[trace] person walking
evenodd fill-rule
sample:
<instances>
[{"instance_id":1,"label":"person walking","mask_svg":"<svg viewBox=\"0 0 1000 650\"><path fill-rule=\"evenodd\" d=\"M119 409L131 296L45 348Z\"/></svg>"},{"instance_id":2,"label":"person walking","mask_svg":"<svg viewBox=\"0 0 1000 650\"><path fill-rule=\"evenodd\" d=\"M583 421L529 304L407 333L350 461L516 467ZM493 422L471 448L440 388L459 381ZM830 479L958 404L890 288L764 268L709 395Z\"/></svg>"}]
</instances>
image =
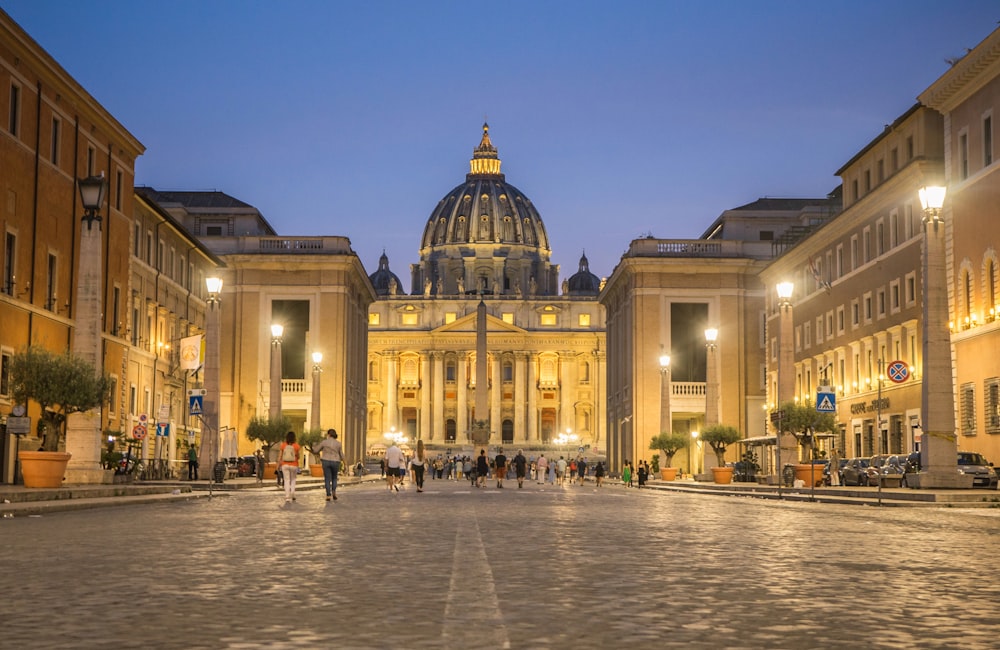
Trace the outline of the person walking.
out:
<instances>
[{"instance_id":1,"label":"person walking","mask_svg":"<svg viewBox=\"0 0 1000 650\"><path fill-rule=\"evenodd\" d=\"M605 474L605 470L602 462L598 461L596 465L594 473L595 479L596 487L601 487L603 483L603 479Z\"/></svg>"},{"instance_id":2,"label":"person walking","mask_svg":"<svg viewBox=\"0 0 1000 650\"><path fill-rule=\"evenodd\" d=\"M548 462L542 453L536 463L536 482L539 484L544 484L546 480L546 476L548 468Z\"/></svg>"},{"instance_id":3,"label":"person walking","mask_svg":"<svg viewBox=\"0 0 1000 650\"><path fill-rule=\"evenodd\" d=\"M394 490L398 493L399 489L397 484L402 482L401 472L405 470L405 463L403 453L394 441L393 443L386 451L385 458L387 487L390 491Z\"/></svg>"},{"instance_id":4,"label":"person walking","mask_svg":"<svg viewBox=\"0 0 1000 650\"><path fill-rule=\"evenodd\" d=\"M498 448L498 453L494 460L495 466L495 477L497 481L497 488L503 488L503 482L508 470L508 459L503 453L502 448Z\"/></svg>"},{"instance_id":5,"label":"person walking","mask_svg":"<svg viewBox=\"0 0 1000 650\"><path fill-rule=\"evenodd\" d=\"M295 494L296 480L299 467L299 462L301 451L300 445L296 441L296 436L294 432L290 431L286 435L285 441L281 446L279 452L279 469L283 476L285 497L286 504L296 500Z\"/></svg>"},{"instance_id":6,"label":"person walking","mask_svg":"<svg viewBox=\"0 0 1000 650\"><path fill-rule=\"evenodd\" d=\"M562 486L564 485L564 479L567 469L567 464L563 456L560 456L556 464L555 477L555 484Z\"/></svg>"},{"instance_id":7,"label":"person walking","mask_svg":"<svg viewBox=\"0 0 1000 650\"><path fill-rule=\"evenodd\" d=\"M327 430L327 437L317 445L316 450L320 455L324 478L324 485L326 493L326 501L337 500L336 492L341 465L343 460L342 445L334 428Z\"/></svg>"},{"instance_id":8,"label":"person walking","mask_svg":"<svg viewBox=\"0 0 1000 650\"><path fill-rule=\"evenodd\" d=\"M840 467L840 457L837 449L832 449L830 455L829 471L830 473L830 486L840 486L840 475L839 471Z\"/></svg>"},{"instance_id":9,"label":"person walking","mask_svg":"<svg viewBox=\"0 0 1000 650\"><path fill-rule=\"evenodd\" d=\"M630 462L626 460L623 467L622 474L622 482L625 487L632 487L632 470Z\"/></svg>"},{"instance_id":10,"label":"person walking","mask_svg":"<svg viewBox=\"0 0 1000 650\"><path fill-rule=\"evenodd\" d=\"M488 458L487 458L485 449L482 449L476 463L476 472L477 476L476 481L476 487L484 487L486 478L490 471Z\"/></svg>"},{"instance_id":11,"label":"person walking","mask_svg":"<svg viewBox=\"0 0 1000 650\"><path fill-rule=\"evenodd\" d=\"M526 475L527 465L527 460L523 454L523 450L519 449L513 460L515 470L515 474L519 489L523 487L523 483Z\"/></svg>"},{"instance_id":12,"label":"person walking","mask_svg":"<svg viewBox=\"0 0 1000 650\"><path fill-rule=\"evenodd\" d=\"M648 475L648 469L645 463L645 461L637 462L637 466L638 488L640 489L645 486L647 481Z\"/></svg>"},{"instance_id":13,"label":"person walking","mask_svg":"<svg viewBox=\"0 0 1000 650\"><path fill-rule=\"evenodd\" d=\"M416 452L410 462L410 467L413 474L413 480L416 487L416 492L419 493L423 492L426 458L423 439L419 439L417 442Z\"/></svg>"},{"instance_id":14,"label":"person walking","mask_svg":"<svg viewBox=\"0 0 1000 650\"><path fill-rule=\"evenodd\" d=\"M193 444L189 446L188 455L188 480L193 481L197 479L198 473L198 459L197 446Z\"/></svg>"},{"instance_id":15,"label":"person walking","mask_svg":"<svg viewBox=\"0 0 1000 650\"><path fill-rule=\"evenodd\" d=\"M577 462L577 473L580 487L584 485L587 469L587 464L585 458L580 457Z\"/></svg>"}]
</instances>

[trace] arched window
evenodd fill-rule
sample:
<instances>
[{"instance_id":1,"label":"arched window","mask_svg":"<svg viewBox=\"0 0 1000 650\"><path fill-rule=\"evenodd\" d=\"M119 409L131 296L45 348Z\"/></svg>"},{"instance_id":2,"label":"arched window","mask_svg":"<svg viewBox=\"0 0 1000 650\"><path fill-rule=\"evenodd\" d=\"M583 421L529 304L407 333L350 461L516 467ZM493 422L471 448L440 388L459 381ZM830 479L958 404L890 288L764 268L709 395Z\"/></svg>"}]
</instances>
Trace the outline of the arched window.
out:
<instances>
[{"instance_id":1,"label":"arched window","mask_svg":"<svg viewBox=\"0 0 1000 650\"><path fill-rule=\"evenodd\" d=\"M400 385L414 386L418 384L419 377L417 357L409 356L402 359L400 375Z\"/></svg>"},{"instance_id":2,"label":"arched window","mask_svg":"<svg viewBox=\"0 0 1000 650\"><path fill-rule=\"evenodd\" d=\"M502 379L503 383L509 383L513 382L513 366L512 362L508 360L504 360L502 364Z\"/></svg>"},{"instance_id":3,"label":"arched window","mask_svg":"<svg viewBox=\"0 0 1000 650\"><path fill-rule=\"evenodd\" d=\"M445 365L445 378L446 382L453 383L456 381L456 371L457 367L455 359L449 359Z\"/></svg>"},{"instance_id":4,"label":"arched window","mask_svg":"<svg viewBox=\"0 0 1000 650\"><path fill-rule=\"evenodd\" d=\"M579 365L578 371L579 381L582 384L590 384L590 365L588 361L581 361Z\"/></svg>"},{"instance_id":5,"label":"arched window","mask_svg":"<svg viewBox=\"0 0 1000 650\"><path fill-rule=\"evenodd\" d=\"M379 378L378 365L377 360L371 360L368 365L368 382L377 382Z\"/></svg>"},{"instance_id":6,"label":"arched window","mask_svg":"<svg viewBox=\"0 0 1000 650\"><path fill-rule=\"evenodd\" d=\"M557 385L557 368L555 360L551 358L545 358L540 361L539 380L539 385L553 386Z\"/></svg>"}]
</instances>

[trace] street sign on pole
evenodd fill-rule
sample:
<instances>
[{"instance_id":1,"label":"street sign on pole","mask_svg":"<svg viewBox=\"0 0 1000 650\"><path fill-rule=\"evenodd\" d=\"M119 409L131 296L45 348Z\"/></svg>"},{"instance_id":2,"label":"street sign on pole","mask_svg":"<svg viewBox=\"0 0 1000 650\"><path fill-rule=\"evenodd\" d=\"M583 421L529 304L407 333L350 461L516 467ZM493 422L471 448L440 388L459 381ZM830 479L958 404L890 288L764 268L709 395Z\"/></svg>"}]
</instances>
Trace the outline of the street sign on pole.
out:
<instances>
[{"instance_id":1,"label":"street sign on pole","mask_svg":"<svg viewBox=\"0 0 1000 650\"><path fill-rule=\"evenodd\" d=\"M203 402L204 398L208 391L202 387L197 389L188 389L189 403L189 414L193 416L197 415L199 416L203 414L204 410Z\"/></svg>"},{"instance_id":2,"label":"street sign on pole","mask_svg":"<svg viewBox=\"0 0 1000 650\"><path fill-rule=\"evenodd\" d=\"M163 422L161 423L157 423L156 432L156 437L169 437L170 427L169 423Z\"/></svg>"},{"instance_id":3,"label":"street sign on pole","mask_svg":"<svg viewBox=\"0 0 1000 650\"><path fill-rule=\"evenodd\" d=\"M22 435L30 433L31 421L30 417L24 416L22 417L12 416L7 417L7 433L17 435Z\"/></svg>"},{"instance_id":4,"label":"street sign on pole","mask_svg":"<svg viewBox=\"0 0 1000 650\"><path fill-rule=\"evenodd\" d=\"M836 413L836 395L832 387L828 386L818 386L817 391L816 411L822 413Z\"/></svg>"},{"instance_id":5,"label":"street sign on pole","mask_svg":"<svg viewBox=\"0 0 1000 650\"><path fill-rule=\"evenodd\" d=\"M136 424L132 430L133 438L140 440L145 438L147 434L147 427L143 424Z\"/></svg>"},{"instance_id":6,"label":"street sign on pole","mask_svg":"<svg viewBox=\"0 0 1000 650\"><path fill-rule=\"evenodd\" d=\"M897 360L889 363L886 372L888 379L894 383L902 383L909 379L910 374L908 365L902 361Z\"/></svg>"}]
</instances>

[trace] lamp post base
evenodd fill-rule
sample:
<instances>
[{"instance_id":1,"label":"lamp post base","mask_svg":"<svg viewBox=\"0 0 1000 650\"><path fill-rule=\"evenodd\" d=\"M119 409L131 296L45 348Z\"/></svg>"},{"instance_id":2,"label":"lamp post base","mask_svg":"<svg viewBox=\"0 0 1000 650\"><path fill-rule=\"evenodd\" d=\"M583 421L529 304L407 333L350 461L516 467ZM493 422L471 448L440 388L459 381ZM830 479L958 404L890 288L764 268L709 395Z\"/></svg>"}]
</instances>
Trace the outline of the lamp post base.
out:
<instances>
[{"instance_id":1,"label":"lamp post base","mask_svg":"<svg viewBox=\"0 0 1000 650\"><path fill-rule=\"evenodd\" d=\"M974 477L955 471L933 471L906 474L906 482L908 487L919 489L972 489Z\"/></svg>"}]
</instances>

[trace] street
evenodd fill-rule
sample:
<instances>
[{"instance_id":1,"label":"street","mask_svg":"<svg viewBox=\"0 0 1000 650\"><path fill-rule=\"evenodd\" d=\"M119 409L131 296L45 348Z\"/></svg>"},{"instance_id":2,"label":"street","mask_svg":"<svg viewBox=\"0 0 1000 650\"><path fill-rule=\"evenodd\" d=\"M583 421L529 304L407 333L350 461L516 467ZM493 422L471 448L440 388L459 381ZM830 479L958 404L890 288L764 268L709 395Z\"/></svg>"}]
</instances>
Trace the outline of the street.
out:
<instances>
[{"instance_id":1,"label":"street","mask_svg":"<svg viewBox=\"0 0 1000 650\"><path fill-rule=\"evenodd\" d=\"M194 501L59 513L0 520L0 647L75 648L753 648L993 648L1000 644L999 603L1000 508L880 508L697 495L592 485L560 488L506 480L503 488L474 489L465 481L427 480L425 492L417 495L410 483L397 495L378 483L344 487L337 502L325 502L322 490L301 491L289 507L273 487Z\"/></svg>"}]
</instances>

